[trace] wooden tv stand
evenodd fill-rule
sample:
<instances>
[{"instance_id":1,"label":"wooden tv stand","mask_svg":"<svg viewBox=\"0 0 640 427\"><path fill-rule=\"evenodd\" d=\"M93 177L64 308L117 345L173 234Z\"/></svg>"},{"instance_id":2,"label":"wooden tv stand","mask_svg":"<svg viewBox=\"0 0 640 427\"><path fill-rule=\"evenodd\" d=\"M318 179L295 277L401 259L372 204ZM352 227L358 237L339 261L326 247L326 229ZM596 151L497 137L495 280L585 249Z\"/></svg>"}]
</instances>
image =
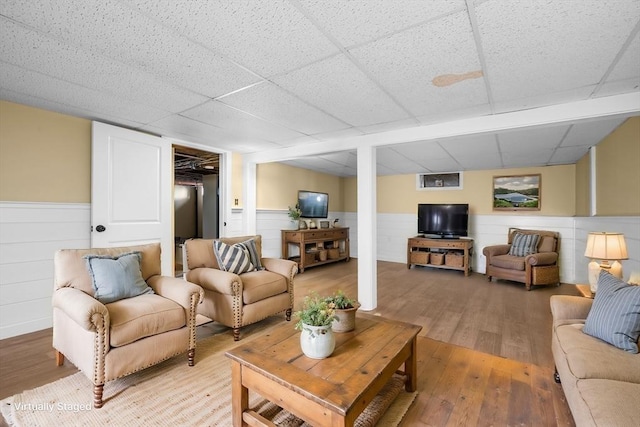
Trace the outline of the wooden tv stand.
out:
<instances>
[{"instance_id":1,"label":"wooden tv stand","mask_svg":"<svg viewBox=\"0 0 640 427\"><path fill-rule=\"evenodd\" d=\"M294 260L298 262L299 273L305 272L303 269L335 262L343 260L349 261L350 257L349 238L349 227L334 227L336 228L318 229L288 230L281 230L282 254L282 259L289 259L289 245L298 246L300 255L292 258ZM327 257L322 260L321 251Z\"/></svg>"},{"instance_id":2,"label":"wooden tv stand","mask_svg":"<svg viewBox=\"0 0 640 427\"><path fill-rule=\"evenodd\" d=\"M407 268L411 268L411 265L422 265L436 268L451 269L464 271L465 276L468 276L471 270L471 264L470 262L473 249L473 239L463 238L456 239L436 238L432 238L417 236L408 239L407 248Z\"/></svg>"}]
</instances>

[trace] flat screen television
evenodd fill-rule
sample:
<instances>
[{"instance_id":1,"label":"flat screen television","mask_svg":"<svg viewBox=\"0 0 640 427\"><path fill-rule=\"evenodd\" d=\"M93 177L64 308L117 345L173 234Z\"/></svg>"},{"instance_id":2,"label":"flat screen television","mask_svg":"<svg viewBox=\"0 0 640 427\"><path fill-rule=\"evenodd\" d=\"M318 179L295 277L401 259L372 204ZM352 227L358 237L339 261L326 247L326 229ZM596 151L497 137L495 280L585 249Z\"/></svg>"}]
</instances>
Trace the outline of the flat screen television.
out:
<instances>
[{"instance_id":1,"label":"flat screen television","mask_svg":"<svg viewBox=\"0 0 640 427\"><path fill-rule=\"evenodd\" d=\"M306 218L328 218L328 194L326 193L316 192L303 190L299 190L298 195L298 202L301 212L301 217Z\"/></svg>"},{"instance_id":2,"label":"flat screen television","mask_svg":"<svg viewBox=\"0 0 640 427\"><path fill-rule=\"evenodd\" d=\"M444 238L456 238L468 236L468 223L469 209L468 204L418 204L418 233L423 234L429 237Z\"/></svg>"}]
</instances>

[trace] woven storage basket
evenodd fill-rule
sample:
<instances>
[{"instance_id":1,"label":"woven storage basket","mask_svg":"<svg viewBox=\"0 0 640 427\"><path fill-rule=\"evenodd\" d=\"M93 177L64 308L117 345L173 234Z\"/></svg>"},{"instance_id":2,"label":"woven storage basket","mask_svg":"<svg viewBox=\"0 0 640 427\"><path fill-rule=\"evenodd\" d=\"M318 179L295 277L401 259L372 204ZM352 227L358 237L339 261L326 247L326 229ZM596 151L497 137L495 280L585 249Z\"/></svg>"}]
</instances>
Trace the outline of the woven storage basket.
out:
<instances>
[{"instance_id":1,"label":"woven storage basket","mask_svg":"<svg viewBox=\"0 0 640 427\"><path fill-rule=\"evenodd\" d=\"M464 259L464 258L462 254L451 252L453 253L447 253L445 256L445 265L453 267L463 267Z\"/></svg>"},{"instance_id":2,"label":"woven storage basket","mask_svg":"<svg viewBox=\"0 0 640 427\"><path fill-rule=\"evenodd\" d=\"M421 251L412 251L410 257L410 262L414 264L429 264L430 254L429 252Z\"/></svg>"},{"instance_id":3,"label":"woven storage basket","mask_svg":"<svg viewBox=\"0 0 640 427\"><path fill-rule=\"evenodd\" d=\"M327 259L327 250L322 249L324 250L318 250L318 257L319 261L326 261Z\"/></svg>"},{"instance_id":4,"label":"woven storage basket","mask_svg":"<svg viewBox=\"0 0 640 427\"><path fill-rule=\"evenodd\" d=\"M557 284L559 281L559 267L555 265L553 266L537 266L532 269L533 276L532 278L532 282L537 285L544 285Z\"/></svg>"},{"instance_id":5,"label":"woven storage basket","mask_svg":"<svg viewBox=\"0 0 640 427\"><path fill-rule=\"evenodd\" d=\"M442 265L444 262L444 254L440 253L431 253L430 259L431 257L430 263L434 265Z\"/></svg>"},{"instance_id":6,"label":"woven storage basket","mask_svg":"<svg viewBox=\"0 0 640 427\"><path fill-rule=\"evenodd\" d=\"M335 259L339 258L340 255L339 250L338 248L330 248L332 249L328 249L328 258L331 259Z\"/></svg>"}]
</instances>

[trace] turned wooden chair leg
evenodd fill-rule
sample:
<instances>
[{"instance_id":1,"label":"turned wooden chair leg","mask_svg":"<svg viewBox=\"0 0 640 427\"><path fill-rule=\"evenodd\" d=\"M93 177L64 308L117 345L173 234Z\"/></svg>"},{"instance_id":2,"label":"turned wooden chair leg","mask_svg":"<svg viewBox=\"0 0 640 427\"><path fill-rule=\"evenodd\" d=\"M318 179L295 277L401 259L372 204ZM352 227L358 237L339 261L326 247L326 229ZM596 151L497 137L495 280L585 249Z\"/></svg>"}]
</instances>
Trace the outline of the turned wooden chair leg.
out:
<instances>
[{"instance_id":1,"label":"turned wooden chair leg","mask_svg":"<svg viewBox=\"0 0 640 427\"><path fill-rule=\"evenodd\" d=\"M234 341L239 341L240 337L240 328L233 328L233 331Z\"/></svg>"},{"instance_id":2,"label":"turned wooden chair leg","mask_svg":"<svg viewBox=\"0 0 640 427\"><path fill-rule=\"evenodd\" d=\"M557 370L557 368L555 368L554 371L554 381L559 384L561 383L561 378L560 380L559 374Z\"/></svg>"},{"instance_id":3,"label":"turned wooden chair leg","mask_svg":"<svg viewBox=\"0 0 640 427\"><path fill-rule=\"evenodd\" d=\"M193 349L189 349L188 352L188 366L194 366L195 352L195 348Z\"/></svg>"},{"instance_id":4,"label":"turned wooden chair leg","mask_svg":"<svg viewBox=\"0 0 640 427\"><path fill-rule=\"evenodd\" d=\"M100 384L98 385L94 385L94 400L93 404L94 408L101 408L103 405L103 399L102 401L104 384Z\"/></svg>"},{"instance_id":5,"label":"turned wooden chair leg","mask_svg":"<svg viewBox=\"0 0 640 427\"><path fill-rule=\"evenodd\" d=\"M55 360L56 366L62 366L64 363L64 358L65 360L64 354L63 354L57 350L55 350Z\"/></svg>"},{"instance_id":6,"label":"turned wooden chair leg","mask_svg":"<svg viewBox=\"0 0 640 427\"><path fill-rule=\"evenodd\" d=\"M285 314L286 316L286 320L289 321L291 320L292 309L287 309Z\"/></svg>"}]
</instances>

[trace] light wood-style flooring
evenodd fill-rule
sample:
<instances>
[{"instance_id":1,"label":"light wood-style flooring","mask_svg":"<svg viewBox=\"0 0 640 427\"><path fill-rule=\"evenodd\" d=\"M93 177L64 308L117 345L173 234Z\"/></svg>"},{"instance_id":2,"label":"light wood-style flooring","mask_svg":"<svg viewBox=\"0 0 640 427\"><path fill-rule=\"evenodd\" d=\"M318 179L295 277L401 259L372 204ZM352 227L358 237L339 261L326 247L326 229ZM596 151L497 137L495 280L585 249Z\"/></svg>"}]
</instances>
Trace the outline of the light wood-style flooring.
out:
<instances>
[{"instance_id":1,"label":"light wood-style flooring","mask_svg":"<svg viewBox=\"0 0 640 427\"><path fill-rule=\"evenodd\" d=\"M488 282L484 275L473 273L467 278L462 272L421 267L407 269L406 264L378 262L378 307L371 313L398 320L419 324L423 327L418 340L418 396L400 426L575 426L560 385L553 381L554 365L550 349L552 320L549 305L549 297L554 294L580 295L574 285L564 284L558 287L536 287L528 293L522 284L506 281ZM52 333L49 329L0 341L0 399L74 373L76 369L67 361L63 367L56 367L51 342ZM340 289L357 298L357 260L307 269L296 277L295 310L299 309L303 298L310 291L327 294ZM199 326L198 338L229 330L215 322Z\"/></svg>"}]
</instances>

